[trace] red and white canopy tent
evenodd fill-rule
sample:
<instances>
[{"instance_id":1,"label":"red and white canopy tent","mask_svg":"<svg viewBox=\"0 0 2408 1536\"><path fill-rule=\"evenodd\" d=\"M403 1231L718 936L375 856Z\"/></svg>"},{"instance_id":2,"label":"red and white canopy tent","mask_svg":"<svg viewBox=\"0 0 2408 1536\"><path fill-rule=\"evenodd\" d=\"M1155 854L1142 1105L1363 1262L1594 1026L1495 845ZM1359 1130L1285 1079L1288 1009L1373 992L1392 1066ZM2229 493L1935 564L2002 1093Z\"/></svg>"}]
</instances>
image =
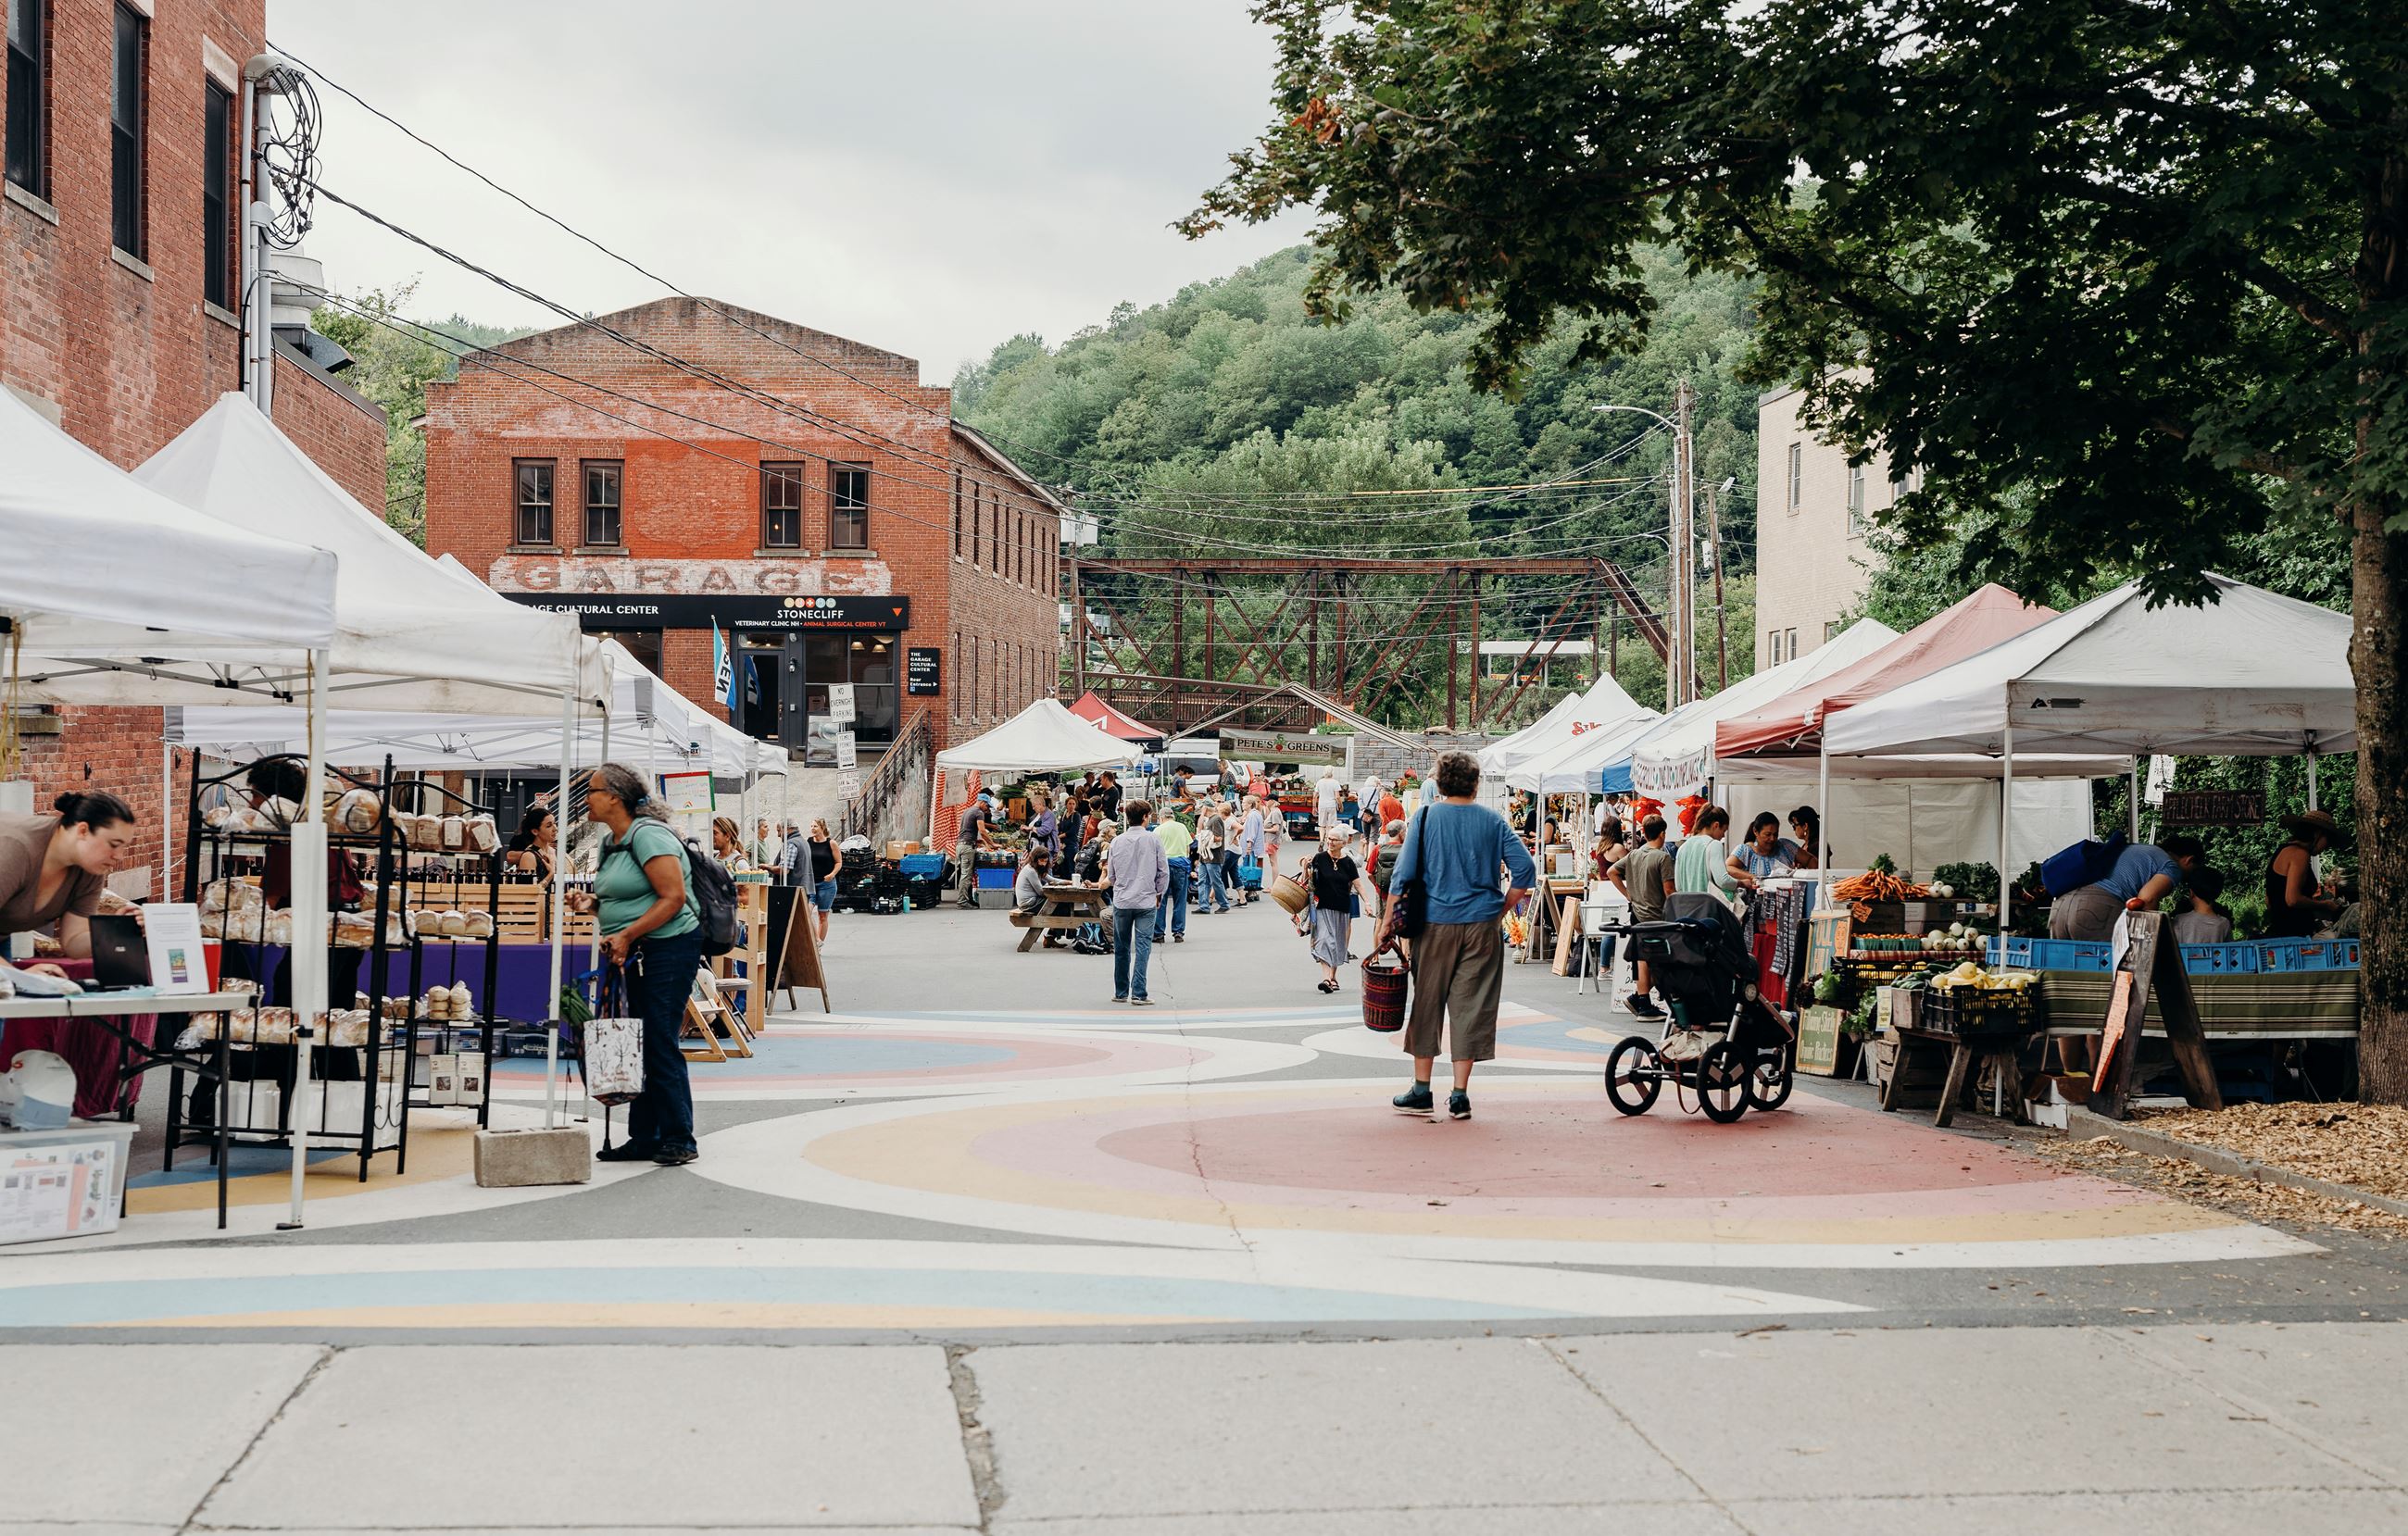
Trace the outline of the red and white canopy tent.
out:
<instances>
[{"instance_id":1,"label":"red and white canopy tent","mask_svg":"<svg viewBox=\"0 0 2408 1536\"><path fill-rule=\"evenodd\" d=\"M1089 690L1068 707L1070 713L1093 724L1118 738L1135 743L1153 750L1160 749L1168 740L1165 732L1137 720L1104 701L1093 690Z\"/></svg>"},{"instance_id":2,"label":"red and white canopy tent","mask_svg":"<svg viewBox=\"0 0 2408 1536\"><path fill-rule=\"evenodd\" d=\"M1829 834L1840 815L1832 778L1842 777L1837 799L1845 803L1851 854L1890 851L1910 868L1925 869L1996 840L1999 831L1996 766L1986 758L1960 753L1833 760L1823 751L1824 722L1842 712L1878 699L1921 677L2003 644L2058 616L1992 583L1850 664L1715 725L1714 769L1735 818L1802 792L1812 780L1828 846L1842 846ZM2129 757L2084 755L2032 760L2013 817L2025 853L2048 851L2090 832L2088 778L2128 774ZM1760 786L1761 807L1740 786Z\"/></svg>"}]
</instances>

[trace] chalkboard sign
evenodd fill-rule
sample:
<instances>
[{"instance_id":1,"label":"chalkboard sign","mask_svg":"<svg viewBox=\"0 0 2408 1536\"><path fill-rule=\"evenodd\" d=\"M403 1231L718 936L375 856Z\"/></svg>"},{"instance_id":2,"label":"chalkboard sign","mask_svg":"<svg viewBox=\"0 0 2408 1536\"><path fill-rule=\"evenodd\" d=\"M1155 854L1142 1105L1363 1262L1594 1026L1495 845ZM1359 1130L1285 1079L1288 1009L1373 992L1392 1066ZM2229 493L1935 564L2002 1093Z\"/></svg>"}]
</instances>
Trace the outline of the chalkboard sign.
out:
<instances>
[{"instance_id":1,"label":"chalkboard sign","mask_svg":"<svg viewBox=\"0 0 2408 1536\"><path fill-rule=\"evenodd\" d=\"M939 693L940 685L941 648L914 647L907 649L907 696L933 696Z\"/></svg>"},{"instance_id":2,"label":"chalkboard sign","mask_svg":"<svg viewBox=\"0 0 2408 1536\"><path fill-rule=\"evenodd\" d=\"M2166 792L2161 807L2161 824L2166 827L2240 826L2261 824L2266 818L2263 794L2256 791L2195 790Z\"/></svg>"}]
</instances>

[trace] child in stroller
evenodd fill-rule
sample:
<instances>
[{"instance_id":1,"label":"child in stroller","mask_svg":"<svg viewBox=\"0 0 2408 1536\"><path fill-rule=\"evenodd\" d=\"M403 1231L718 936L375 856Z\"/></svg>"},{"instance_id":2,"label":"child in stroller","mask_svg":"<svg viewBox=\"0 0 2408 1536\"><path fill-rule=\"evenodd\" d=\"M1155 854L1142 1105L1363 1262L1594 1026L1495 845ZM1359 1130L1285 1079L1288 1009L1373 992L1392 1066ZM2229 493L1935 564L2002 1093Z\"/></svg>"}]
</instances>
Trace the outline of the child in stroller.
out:
<instances>
[{"instance_id":1,"label":"child in stroller","mask_svg":"<svg viewBox=\"0 0 2408 1536\"><path fill-rule=\"evenodd\" d=\"M1767 1111L1784 1102L1793 1085L1793 1031L1758 995L1756 961L1748 940L1748 919L1708 893L1675 893L1667 898L1665 919L1623 926L1637 957L1646 960L1670 1008L1659 1040L1633 1034L1616 1045L1608 1060L1607 1094L1619 1112L1636 1116L1652 1107L1667 1077L1673 1081L1677 1099L1692 1088L1707 1116L1721 1124L1736 1120L1751 1106Z\"/></svg>"}]
</instances>

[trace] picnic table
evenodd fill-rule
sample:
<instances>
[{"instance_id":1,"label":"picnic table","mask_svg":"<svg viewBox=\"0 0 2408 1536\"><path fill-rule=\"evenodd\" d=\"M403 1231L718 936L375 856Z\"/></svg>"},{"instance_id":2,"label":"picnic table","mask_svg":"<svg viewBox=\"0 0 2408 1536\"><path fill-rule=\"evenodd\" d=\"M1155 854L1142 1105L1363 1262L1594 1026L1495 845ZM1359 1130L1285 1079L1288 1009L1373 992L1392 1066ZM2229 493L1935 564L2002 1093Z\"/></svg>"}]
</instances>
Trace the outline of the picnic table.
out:
<instances>
[{"instance_id":1,"label":"picnic table","mask_svg":"<svg viewBox=\"0 0 2408 1536\"><path fill-rule=\"evenodd\" d=\"M1027 931L1016 951L1024 954L1037 947L1045 932L1074 930L1091 922L1102 922L1110 890L1107 886L1048 882L1045 887L1045 907L1034 915L1014 909L1010 915L1011 925ZM1069 908L1062 913L1053 910L1057 906Z\"/></svg>"}]
</instances>

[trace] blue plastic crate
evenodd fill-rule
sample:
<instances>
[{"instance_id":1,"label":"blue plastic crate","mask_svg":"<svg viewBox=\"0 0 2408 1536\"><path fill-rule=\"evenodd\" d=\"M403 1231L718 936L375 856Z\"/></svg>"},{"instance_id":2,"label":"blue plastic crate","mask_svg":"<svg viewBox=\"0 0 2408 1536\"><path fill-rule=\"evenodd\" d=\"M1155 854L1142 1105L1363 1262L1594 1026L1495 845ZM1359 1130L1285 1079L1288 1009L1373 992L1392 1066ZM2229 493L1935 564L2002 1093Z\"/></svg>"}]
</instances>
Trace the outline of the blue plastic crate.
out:
<instances>
[{"instance_id":1,"label":"blue plastic crate","mask_svg":"<svg viewBox=\"0 0 2408 1536\"><path fill-rule=\"evenodd\" d=\"M2004 964L2014 968L2042 971L2103 972L2110 970L2111 946L2105 942L2025 938L2006 938Z\"/></svg>"},{"instance_id":2,"label":"blue plastic crate","mask_svg":"<svg viewBox=\"0 0 2408 1536\"><path fill-rule=\"evenodd\" d=\"M1001 889L1008 890L1013 888L1017 875L1017 869L1006 867L982 867L977 870L976 889Z\"/></svg>"},{"instance_id":3,"label":"blue plastic crate","mask_svg":"<svg viewBox=\"0 0 2408 1536\"><path fill-rule=\"evenodd\" d=\"M899 869L906 876L941 877L945 872L948 857L940 852L905 855L899 861Z\"/></svg>"},{"instance_id":4,"label":"blue plastic crate","mask_svg":"<svg viewBox=\"0 0 2408 1536\"><path fill-rule=\"evenodd\" d=\"M2196 975L2234 974L2257 974L2260 969L2258 946L2249 943L2226 943L2220 944L2182 946L2186 973Z\"/></svg>"},{"instance_id":5,"label":"blue plastic crate","mask_svg":"<svg viewBox=\"0 0 2408 1536\"><path fill-rule=\"evenodd\" d=\"M2268 974L2283 974L2358 969L2360 962L2358 941L2347 939L2272 939L2257 941L2260 972Z\"/></svg>"}]
</instances>

